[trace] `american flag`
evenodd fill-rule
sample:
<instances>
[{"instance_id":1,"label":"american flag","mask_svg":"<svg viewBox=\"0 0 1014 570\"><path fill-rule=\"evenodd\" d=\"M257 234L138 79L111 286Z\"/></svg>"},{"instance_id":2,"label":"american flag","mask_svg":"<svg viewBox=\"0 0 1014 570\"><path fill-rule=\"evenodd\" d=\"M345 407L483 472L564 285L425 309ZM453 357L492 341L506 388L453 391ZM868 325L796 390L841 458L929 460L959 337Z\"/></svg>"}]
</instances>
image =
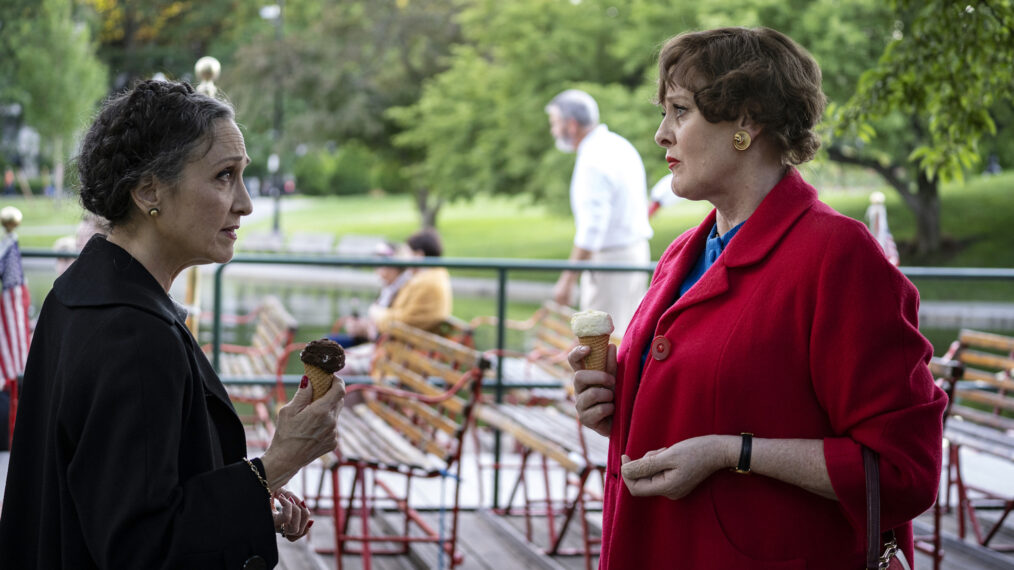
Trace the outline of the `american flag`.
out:
<instances>
[{"instance_id":1,"label":"american flag","mask_svg":"<svg viewBox=\"0 0 1014 570\"><path fill-rule=\"evenodd\" d=\"M29 343L29 328L28 309L31 299L25 282L20 251L16 236L9 233L0 240L0 279L2 279L2 297L0 297L0 372L7 383L16 382L17 376L23 372L27 356Z\"/></svg>"}]
</instances>

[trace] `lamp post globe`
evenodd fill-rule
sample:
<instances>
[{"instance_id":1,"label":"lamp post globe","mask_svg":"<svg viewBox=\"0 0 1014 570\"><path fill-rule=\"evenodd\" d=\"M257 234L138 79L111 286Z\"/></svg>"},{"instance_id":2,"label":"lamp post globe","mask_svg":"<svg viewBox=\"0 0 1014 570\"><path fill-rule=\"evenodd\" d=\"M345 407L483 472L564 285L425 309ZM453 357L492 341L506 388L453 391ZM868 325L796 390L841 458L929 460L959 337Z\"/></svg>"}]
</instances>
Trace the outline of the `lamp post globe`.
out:
<instances>
[{"instance_id":1,"label":"lamp post globe","mask_svg":"<svg viewBox=\"0 0 1014 570\"><path fill-rule=\"evenodd\" d=\"M217 88L213 82L219 77L221 70L221 64L216 58L209 56L204 56L197 60L194 69L196 76L200 81L196 89L199 92L212 97L216 96Z\"/></svg>"},{"instance_id":2,"label":"lamp post globe","mask_svg":"<svg viewBox=\"0 0 1014 570\"><path fill-rule=\"evenodd\" d=\"M17 208L13 206L6 206L0 210L0 224L8 233L11 232L21 224L23 217L22 212Z\"/></svg>"}]
</instances>

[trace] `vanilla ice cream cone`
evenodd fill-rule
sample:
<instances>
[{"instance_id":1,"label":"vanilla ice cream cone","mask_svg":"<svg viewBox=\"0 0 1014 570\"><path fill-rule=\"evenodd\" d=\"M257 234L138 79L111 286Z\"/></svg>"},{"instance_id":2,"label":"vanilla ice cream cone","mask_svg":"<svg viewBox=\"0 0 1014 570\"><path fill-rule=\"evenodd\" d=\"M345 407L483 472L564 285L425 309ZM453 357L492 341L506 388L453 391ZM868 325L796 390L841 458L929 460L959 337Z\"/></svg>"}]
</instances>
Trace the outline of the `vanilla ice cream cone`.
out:
<instances>
[{"instance_id":1,"label":"vanilla ice cream cone","mask_svg":"<svg viewBox=\"0 0 1014 570\"><path fill-rule=\"evenodd\" d=\"M601 311L589 310L575 313L571 319L572 330L577 337L580 344L590 348L590 354L584 358L584 369L604 371L605 367L611 333L615 330L610 315Z\"/></svg>"},{"instance_id":2,"label":"vanilla ice cream cone","mask_svg":"<svg viewBox=\"0 0 1014 570\"><path fill-rule=\"evenodd\" d=\"M610 335L607 334L603 335L578 337L579 344L590 347L590 353L585 357L584 362L585 369L592 370L604 371L607 357Z\"/></svg>"}]
</instances>

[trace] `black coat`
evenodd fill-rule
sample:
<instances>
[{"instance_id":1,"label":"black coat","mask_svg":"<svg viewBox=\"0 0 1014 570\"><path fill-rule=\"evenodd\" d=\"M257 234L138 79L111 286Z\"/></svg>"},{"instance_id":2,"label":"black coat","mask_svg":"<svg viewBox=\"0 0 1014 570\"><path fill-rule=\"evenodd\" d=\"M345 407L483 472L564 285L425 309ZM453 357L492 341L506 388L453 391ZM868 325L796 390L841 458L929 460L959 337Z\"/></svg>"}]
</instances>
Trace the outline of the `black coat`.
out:
<instances>
[{"instance_id":1,"label":"black coat","mask_svg":"<svg viewBox=\"0 0 1014 570\"><path fill-rule=\"evenodd\" d=\"M41 310L26 367L0 523L0 566L13 569L104 568L241 568L249 558L260 556L268 567L277 564L277 547L267 493L243 459L246 450L244 430L220 381L183 322L185 316L146 269L121 248L98 236L89 241L78 260L56 281Z\"/></svg>"}]
</instances>

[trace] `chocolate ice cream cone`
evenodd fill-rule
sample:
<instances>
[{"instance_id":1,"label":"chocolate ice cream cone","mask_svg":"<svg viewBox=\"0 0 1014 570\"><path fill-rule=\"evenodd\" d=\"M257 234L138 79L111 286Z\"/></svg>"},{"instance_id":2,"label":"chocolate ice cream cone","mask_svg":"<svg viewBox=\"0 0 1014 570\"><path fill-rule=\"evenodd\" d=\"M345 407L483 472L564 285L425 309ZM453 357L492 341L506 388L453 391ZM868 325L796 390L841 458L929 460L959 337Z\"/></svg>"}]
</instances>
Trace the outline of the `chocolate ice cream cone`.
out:
<instances>
[{"instance_id":1,"label":"chocolate ice cream cone","mask_svg":"<svg viewBox=\"0 0 1014 570\"><path fill-rule=\"evenodd\" d=\"M312 401L315 401L322 397L331 388L334 378L333 373L329 373L315 366L304 364L304 374L308 377L312 390Z\"/></svg>"},{"instance_id":2,"label":"chocolate ice cream cone","mask_svg":"<svg viewBox=\"0 0 1014 570\"><path fill-rule=\"evenodd\" d=\"M300 358L304 365L304 373L308 378L312 388L312 401L319 400L331 387L334 380L334 373L342 368L345 363L345 356L343 348L335 342L327 339L310 341L300 354Z\"/></svg>"}]
</instances>

